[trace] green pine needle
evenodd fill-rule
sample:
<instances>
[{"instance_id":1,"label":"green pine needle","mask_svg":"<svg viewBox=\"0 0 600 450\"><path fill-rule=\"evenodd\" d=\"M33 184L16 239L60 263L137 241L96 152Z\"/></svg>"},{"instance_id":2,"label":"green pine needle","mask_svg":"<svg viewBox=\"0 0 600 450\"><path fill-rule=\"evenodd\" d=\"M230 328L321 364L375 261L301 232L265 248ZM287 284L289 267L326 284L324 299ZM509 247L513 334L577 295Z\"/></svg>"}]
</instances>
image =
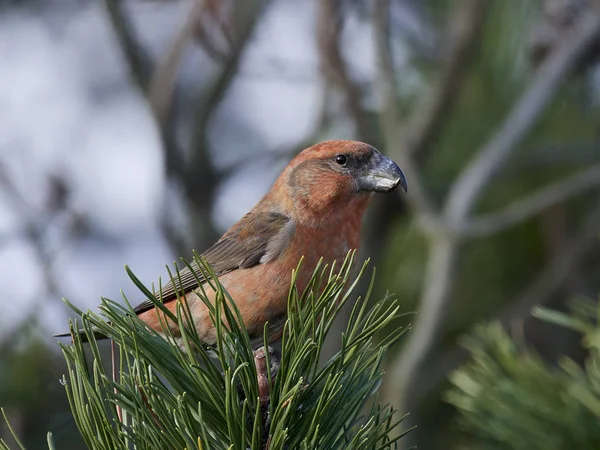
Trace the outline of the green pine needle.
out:
<instances>
[{"instance_id":1,"label":"green pine needle","mask_svg":"<svg viewBox=\"0 0 600 450\"><path fill-rule=\"evenodd\" d=\"M252 344L235 304L219 283L212 269L196 254L195 261L217 291L215 305L210 305L202 291L197 292L207 305L217 332L217 345L208 349L200 340L191 320L191 313L185 302L179 302L175 313L168 310L159 298L143 285L126 266L127 273L140 291L161 311L164 337L149 328L135 316L127 299L125 307L109 299L102 299L99 314L72 309L80 316L70 324L74 340L73 345L61 345L69 369L64 379L67 397L78 428L89 449L135 448L140 450L162 448L191 449L263 449L268 441L269 449L396 449L396 441L387 436L402 420L391 407L377 404L377 392L382 380L381 360L387 349L405 335L409 328L398 325L378 344L375 335L400 316L397 302L389 296L369 307L372 279L366 297L357 299L342 338L341 349L323 365L319 365L325 339L342 307L356 297L355 290L369 263L364 263L357 278L351 278L355 254L351 252L340 268L317 267L306 291L300 294L292 282L288 300L289 316L284 326L279 370L274 378L269 370L270 396L267 408L261 407ZM115 367L103 359L96 338L99 332L113 341ZM176 339L167 325L174 321L182 336ZM170 279L179 280L181 275L177 269ZM268 330L265 325L264 346L269 341Z\"/></svg>"}]
</instances>

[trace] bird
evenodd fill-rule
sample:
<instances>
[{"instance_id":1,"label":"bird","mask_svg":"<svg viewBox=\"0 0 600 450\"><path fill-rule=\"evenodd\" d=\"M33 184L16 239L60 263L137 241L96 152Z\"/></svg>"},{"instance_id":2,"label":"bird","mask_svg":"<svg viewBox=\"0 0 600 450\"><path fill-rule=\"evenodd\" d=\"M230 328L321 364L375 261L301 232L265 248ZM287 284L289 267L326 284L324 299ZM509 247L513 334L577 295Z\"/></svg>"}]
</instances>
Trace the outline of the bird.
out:
<instances>
[{"instance_id":1,"label":"bird","mask_svg":"<svg viewBox=\"0 0 600 450\"><path fill-rule=\"evenodd\" d=\"M275 341L280 338L287 315L287 302L293 271L298 268L295 283L300 293L306 288L320 259L329 264L343 262L349 250L358 249L363 216L369 201L374 193L389 193L399 186L407 193L406 177L398 165L369 144L351 140L333 140L319 143L300 152L284 169L266 195L213 245L200 255L210 265L219 282L234 301L251 339L262 343L265 322L269 324L270 338ZM208 284L197 263L193 263L180 270L178 278L164 285L157 296L169 310L175 313L178 299L183 295L199 338L206 346L214 345L217 340L216 330L207 306L197 292L201 284L209 302L214 304L216 293ZM133 311L148 327L163 335L164 315L150 300L138 304ZM174 338L180 335L178 323L169 320L168 326ZM70 336L69 332L55 336Z\"/></svg>"}]
</instances>

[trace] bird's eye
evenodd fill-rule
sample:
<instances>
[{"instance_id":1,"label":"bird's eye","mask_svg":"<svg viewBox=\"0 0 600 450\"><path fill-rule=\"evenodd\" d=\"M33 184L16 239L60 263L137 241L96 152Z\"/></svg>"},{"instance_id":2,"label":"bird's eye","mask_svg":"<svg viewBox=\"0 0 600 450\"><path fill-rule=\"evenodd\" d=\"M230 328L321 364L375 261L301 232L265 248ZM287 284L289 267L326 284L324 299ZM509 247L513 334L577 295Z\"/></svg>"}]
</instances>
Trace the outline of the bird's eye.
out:
<instances>
[{"instance_id":1,"label":"bird's eye","mask_svg":"<svg viewBox=\"0 0 600 450\"><path fill-rule=\"evenodd\" d=\"M345 166L347 162L347 156L342 154L339 154L335 156L335 162L340 165L343 166Z\"/></svg>"}]
</instances>

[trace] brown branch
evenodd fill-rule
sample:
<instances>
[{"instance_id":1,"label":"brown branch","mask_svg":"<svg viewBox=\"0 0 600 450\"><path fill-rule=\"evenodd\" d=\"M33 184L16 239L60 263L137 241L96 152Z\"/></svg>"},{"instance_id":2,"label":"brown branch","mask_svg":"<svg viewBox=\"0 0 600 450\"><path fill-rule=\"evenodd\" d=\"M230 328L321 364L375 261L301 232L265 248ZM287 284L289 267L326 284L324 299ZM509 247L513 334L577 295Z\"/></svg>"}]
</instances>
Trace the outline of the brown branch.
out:
<instances>
[{"instance_id":1,"label":"brown branch","mask_svg":"<svg viewBox=\"0 0 600 450\"><path fill-rule=\"evenodd\" d=\"M443 52L443 61L438 78L428 90L410 118L407 129L407 151L422 160L433 142L439 134L447 114L453 109L467 75L470 64L480 37L485 15L489 2L484 0L463 0L454 4L447 28L444 41L448 43L447 48Z\"/></svg>"},{"instance_id":2,"label":"brown branch","mask_svg":"<svg viewBox=\"0 0 600 450\"><path fill-rule=\"evenodd\" d=\"M149 102L157 123L164 154L167 175L172 178L181 172L185 167L178 143L176 141L170 109L176 71L180 55L175 53L181 49L172 49L151 77L153 64L134 34L132 25L123 8L123 2L119 0L104 0L108 15L125 59L130 75L138 89L144 96L149 98ZM168 216L162 216L160 224L164 236L172 250L177 254L181 255L189 250L187 243L180 231L175 229L169 221ZM177 47L177 41L172 47Z\"/></svg>"},{"instance_id":3,"label":"brown branch","mask_svg":"<svg viewBox=\"0 0 600 450\"><path fill-rule=\"evenodd\" d=\"M52 271L52 267L55 257L47 248L44 241L44 228L49 221L49 217L45 217L27 201L12 182L4 166L0 164L0 185L20 215L23 223L21 230L30 242L37 255L37 260L40 264L45 287L48 294L54 297L58 297L58 287Z\"/></svg>"},{"instance_id":4,"label":"brown branch","mask_svg":"<svg viewBox=\"0 0 600 450\"><path fill-rule=\"evenodd\" d=\"M362 105L362 92L358 85L352 78L346 63L342 55L340 43L343 23L342 16L342 8L340 0L319 0L317 14L317 39L318 43L321 69L325 77L333 86L337 86L344 96L345 105L350 117L353 121L359 139L373 143L376 136L369 122L368 116Z\"/></svg>"},{"instance_id":5,"label":"brown branch","mask_svg":"<svg viewBox=\"0 0 600 450\"><path fill-rule=\"evenodd\" d=\"M119 43L128 67L131 77L141 92L146 95L149 87L152 62L135 35L132 25L124 10L124 2L120 0L104 0L105 7Z\"/></svg>"},{"instance_id":6,"label":"brown branch","mask_svg":"<svg viewBox=\"0 0 600 450\"><path fill-rule=\"evenodd\" d=\"M576 66L581 56L600 36L600 17L595 12L583 16L578 22L574 33L540 68L530 88L525 92L489 143L474 157L451 188L445 210L447 217L458 226L475 205L489 181L501 168L539 118L545 107L553 98L563 80Z\"/></svg>"},{"instance_id":7,"label":"brown branch","mask_svg":"<svg viewBox=\"0 0 600 450\"><path fill-rule=\"evenodd\" d=\"M192 0L192 5L189 11L186 12L185 18L178 32L169 49L164 56L155 69L149 84L148 100L158 123L160 128L164 128L169 113L171 109L172 98L180 62L187 44L193 39L196 25L202 10L202 2L198 0Z\"/></svg>"},{"instance_id":8,"label":"brown branch","mask_svg":"<svg viewBox=\"0 0 600 450\"><path fill-rule=\"evenodd\" d=\"M512 301L507 309L501 312L497 318L504 324L515 318L526 318L533 306L544 303L550 299L552 295L565 281L581 259L598 243L600 230L600 203L597 203L586 218L577 236L568 241L551 261L520 295Z\"/></svg>"},{"instance_id":9,"label":"brown branch","mask_svg":"<svg viewBox=\"0 0 600 450\"><path fill-rule=\"evenodd\" d=\"M597 246L600 227L600 203L597 203L585 220L578 233L564 244L556 254L522 292L491 320L499 320L507 327L511 321L528 317L533 306L547 303L556 291L572 273L582 259ZM425 396L446 379L447 375L468 360L470 354L462 348L455 346L450 350L446 350L436 363L431 365L426 372L421 374L418 383L413 383L411 393L413 402L418 403L424 400Z\"/></svg>"},{"instance_id":10,"label":"brown branch","mask_svg":"<svg viewBox=\"0 0 600 450\"><path fill-rule=\"evenodd\" d=\"M205 146L208 125L213 115L229 88L236 74L246 47L257 23L266 5L266 1L256 0L248 0L240 3L238 9L235 14L232 26L233 34L231 51L225 58L221 71L217 74L205 89L203 94L195 109L196 113L195 128L197 132L193 135L191 148L193 155L199 156L198 148Z\"/></svg>"},{"instance_id":11,"label":"brown branch","mask_svg":"<svg viewBox=\"0 0 600 450\"><path fill-rule=\"evenodd\" d=\"M577 195L586 190L600 186L600 164L577 173L566 179L552 184L525 198L512 203L501 211L485 215L471 220L464 225L461 230L456 231L462 235L470 238L486 236L498 232L515 225L539 213L550 206L557 204Z\"/></svg>"},{"instance_id":12,"label":"brown branch","mask_svg":"<svg viewBox=\"0 0 600 450\"><path fill-rule=\"evenodd\" d=\"M400 126L400 114L396 100L396 85L394 73L394 69L389 40L389 0L375 0L373 16L374 24L376 52L378 59L378 66L376 87L381 105L380 121L385 143L386 152L396 159L406 174L409 185L408 200L411 206L426 224L437 224L439 219L425 189L421 183L420 176L410 156L406 150ZM437 225L434 228L442 228Z\"/></svg>"},{"instance_id":13,"label":"brown branch","mask_svg":"<svg viewBox=\"0 0 600 450\"><path fill-rule=\"evenodd\" d=\"M268 2L261 0L248 0L239 3L231 24L231 51L226 56L220 71L204 89L203 93L194 108L194 125L189 147L191 156L188 161L182 162L186 167L179 167L181 184L186 194L190 213L190 226L192 234L192 240L195 248L204 248L211 244L214 239L218 237L212 227L208 228L206 224L206 218L210 216L212 203L212 196L218 183L218 176L212 167L209 157L208 135L210 122L230 87L237 72L246 48L250 41L252 33Z\"/></svg>"},{"instance_id":14,"label":"brown branch","mask_svg":"<svg viewBox=\"0 0 600 450\"><path fill-rule=\"evenodd\" d=\"M452 188L444 210L445 223L450 223L454 229L461 229L467 216L493 175L497 172L539 117L547 104L554 96L560 84L577 64L578 59L600 34L600 18L593 13L582 18L574 35L542 66L528 91L520 98L497 133L481 151L477 153ZM391 370L398 382L387 391L388 398L404 402L404 409L413 402L414 390L409 391L420 372L421 365L431 350L441 328L452 297L454 267L459 244L458 237L443 232L440 236L433 235L430 248L430 261L424 281L424 290L414 330L400 357L392 363Z\"/></svg>"}]
</instances>

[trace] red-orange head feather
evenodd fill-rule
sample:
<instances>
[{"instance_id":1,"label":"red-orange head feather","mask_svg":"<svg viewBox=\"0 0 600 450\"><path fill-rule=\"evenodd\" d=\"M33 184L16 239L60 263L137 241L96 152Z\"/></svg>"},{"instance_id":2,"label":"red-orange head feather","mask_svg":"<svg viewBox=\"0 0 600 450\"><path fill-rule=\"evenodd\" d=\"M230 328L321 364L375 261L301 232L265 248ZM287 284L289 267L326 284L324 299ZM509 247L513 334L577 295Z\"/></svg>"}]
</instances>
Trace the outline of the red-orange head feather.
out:
<instances>
[{"instance_id":1,"label":"red-orange head feather","mask_svg":"<svg viewBox=\"0 0 600 450\"><path fill-rule=\"evenodd\" d=\"M404 175L397 165L379 153L374 147L362 142L347 140L335 140L320 143L306 149L291 161L279 177L265 200L285 206L286 212L300 222L315 225L328 221L334 212L339 219L352 214L361 218L372 192L393 190L399 183L406 191L406 181Z\"/></svg>"}]
</instances>

